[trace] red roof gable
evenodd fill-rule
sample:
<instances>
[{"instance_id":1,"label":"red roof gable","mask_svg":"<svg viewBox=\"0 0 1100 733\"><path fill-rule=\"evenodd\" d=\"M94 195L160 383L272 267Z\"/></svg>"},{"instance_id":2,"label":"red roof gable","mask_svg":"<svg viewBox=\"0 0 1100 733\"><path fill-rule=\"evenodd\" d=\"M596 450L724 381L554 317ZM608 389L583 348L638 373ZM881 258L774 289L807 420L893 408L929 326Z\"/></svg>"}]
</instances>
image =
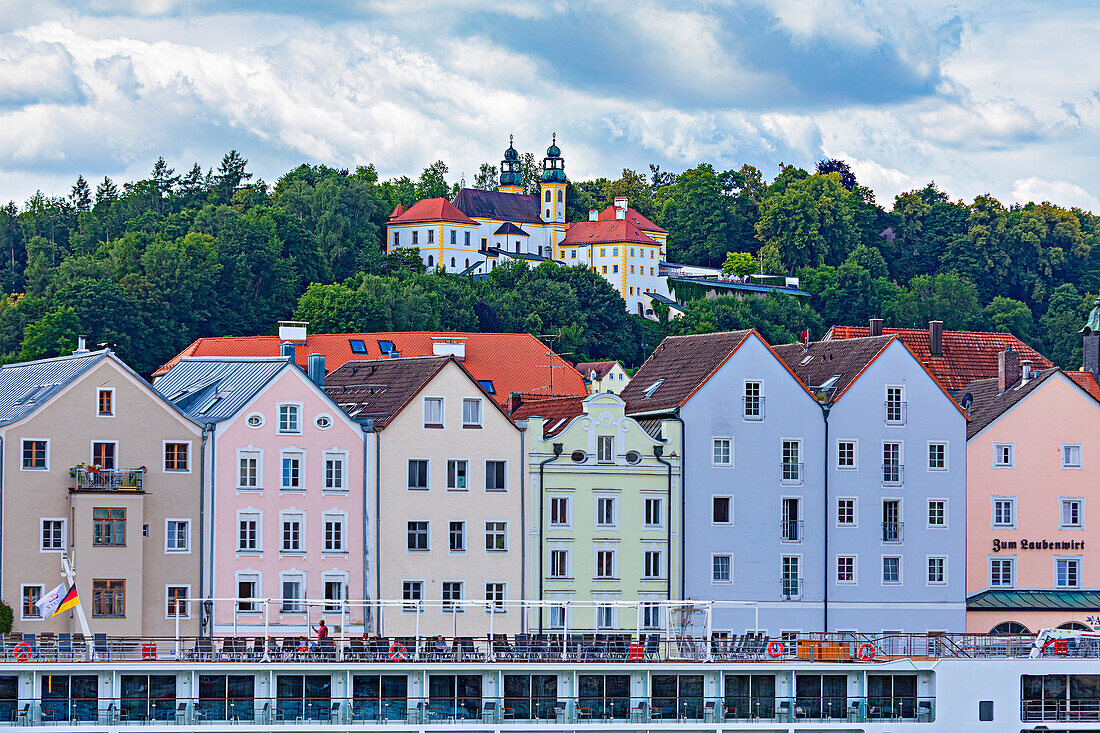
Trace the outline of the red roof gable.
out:
<instances>
[{"instance_id":1,"label":"red roof gable","mask_svg":"<svg viewBox=\"0 0 1100 733\"><path fill-rule=\"evenodd\" d=\"M444 198L433 198L420 200L388 222L395 225L426 222L449 222L477 226L475 222L455 207L451 202Z\"/></svg>"},{"instance_id":2,"label":"red roof gable","mask_svg":"<svg viewBox=\"0 0 1100 733\"><path fill-rule=\"evenodd\" d=\"M654 245L658 242L647 236L628 220L616 220L604 221L588 221L572 223L567 226L566 234L560 246L584 246L594 244L607 244L630 243Z\"/></svg>"},{"instance_id":3,"label":"red roof gable","mask_svg":"<svg viewBox=\"0 0 1100 733\"><path fill-rule=\"evenodd\" d=\"M586 398L579 396L555 396L523 395L520 405L514 409L511 415L513 420L525 420L535 416L544 418L544 437L548 437L561 431L569 422L573 418L582 414L584 410L582 402Z\"/></svg>"},{"instance_id":4,"label":"red roof gable","mask_svg":"<svg viewBox=\"0 0 1100 733\"><path fill-rule=\"evenodd\" d=\"M398 203L395 207L391 213L388 218L393 219L398 216L399 216L405 212L405 210L402 204Z\"/></svg>"},{"instance_id":5,"label":"red roof gable","mask_svg":"<svg viewBox=\"0 0 1100 733\"><path fill-rule=\"evenodd\" d=\"M610 361L586 362L576 364L576 369L587 379L590 372L595 371L595 379L602 379L620 362L612 360Z\"/></svg>"},{"instance_id":6,"label":"red roof gable","mask_svg":"<svg viewBox=\"0 0 1100 733\"><path fill-rule=\"evenodd\" d=\"M1100 386L1092 373L1085 371L1066 371L1065 374L1088 392L1092 396L1100 402Z\"/></svg>"},{"instance_id":7,"label":"red roof gable","mask_svg":"<svg viewBox=\"0 0 1100 733\"><path fill-rule=\"evenodd\" d=\"M380 333L308 334L305 343L296 346L295 361L306 369L309 354L320 353L326 356L325 369L331 372L347 362L384 358L379 341L390 341L401 356L434 356L434 339L465 339L465 357L461 364L478 382L491 382L493 395L500 404L506 403L511 392L585 396L589 394L582 376L565 360L548 350L546 346L532 335L523 333L385 332ZM279 356L281 343L277 336L253 336L249 337L216 337L199 339L154 373L154 377L166 373L182 356ZM352 341L362 342L362 350L352 351Z\"/></svg>"},{"instance_id":8,"label":"red roof gable","mask_svg":"<svg viewBox=\"0 0 1100 733\"><path fill-rule=\"evenodd\" d=\"M915 356L948 391L956 391L962 389L972 381L996 377L998 373L998 353L1011 348L1019 353L1021 362L1030 360L1034 370L1048 369L1054 367L1050 361L1010 333L996 332L942 331L942 355L937 357L931 356L929 334L927 329L883 328L883 335L897 335ZM865 326L832 326L826 336L826 341L869 337L869 328Z\"/></svg>"},{"instance_id":9,"label":"red roof gable","mask_svg":"<svg viewBox=\"0 0 1100 733\"><path fill-rule=\"evenodd\" d=\"M662 234L668 234L668 231L659 226L635 210L628 207L626 210L625 220L630 222L641 231L646 232L652 232ZM607 221L616 220L616 207L612 205L601 211L598 217L600 221Z\"/></svg>"}]
</instances>

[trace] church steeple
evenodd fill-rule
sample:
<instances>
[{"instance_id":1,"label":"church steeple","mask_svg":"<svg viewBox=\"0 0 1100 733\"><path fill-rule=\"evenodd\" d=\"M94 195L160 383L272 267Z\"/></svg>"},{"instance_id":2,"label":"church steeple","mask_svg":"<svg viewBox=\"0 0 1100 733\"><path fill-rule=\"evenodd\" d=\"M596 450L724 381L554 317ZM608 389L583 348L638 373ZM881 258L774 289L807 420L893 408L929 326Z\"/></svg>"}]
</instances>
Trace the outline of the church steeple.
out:
<instances>
[{"instance_id":1,"label":"church steeple","mask_svg":"<svg viewBox=\"0 0 1100 733\"><path fill-rule=\"evenodd\" d=\"M1100 383L1100 296L1098 296L1086 323L1083 328L1078 332L1082 334L1083 358L1083 369L1091 373Z\"/></svg>"},{"instance_id":2,"label":"church steeple","mask_svg":"<svg viewBox=\"0 0 1100 733\"><path fill-rule=\"evenodd\" d=\"M501 162L501 168L498 191L504 193L522 193L522 172L518 153L513 146L513 137L510 133L509 140L509 146L504 154L504 158Z\"/></svg>"},{"instance_id":3,"label":"church steeple","mask_svg":"<svg viewBox=\"0 0 1100 733\"><path fill-rule=\"evenodd\" d=\"M556 133L553 133L551 146L547 147L546 154L542 162L542 169L540 179L540 194L542 218L545 223L558 223L563 224L565 220L565 194L567 181L564 169L564 160L561 155L561 150L556 144Z\"/></svg>"}]
</instances>

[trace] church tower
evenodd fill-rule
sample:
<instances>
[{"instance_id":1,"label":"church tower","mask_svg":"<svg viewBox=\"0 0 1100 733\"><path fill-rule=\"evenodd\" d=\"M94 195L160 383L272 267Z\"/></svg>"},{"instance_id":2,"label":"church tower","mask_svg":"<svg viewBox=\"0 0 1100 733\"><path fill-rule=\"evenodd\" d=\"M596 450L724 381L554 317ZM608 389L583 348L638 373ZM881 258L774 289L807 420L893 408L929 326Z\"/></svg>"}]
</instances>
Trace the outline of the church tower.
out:
<instances>
[{"instance_id":1,"label":"church tower","mask_svg":"<svg viewBox=\"0 0 1100 733\"><path fill-rule=\"evenodd\" d=\"M1083 341L1083 369L1091 373L1100 383L1100 297L1098 297L1085 325L1080 331Z\"/></svg>"},{"instance_id":2,"label":"church tower","mask_svg":"<svg viewBox=\"0 0 1100 733\"><path fill-rule=\"evenodd\" d=\"M521 167L518 152L514 149L512 135L509 135L509 147L504 154L504 158L501 162L501 169L499 181L498 192L504 193L523 194Z\"/></svg>"},{"instance_id":3,"label":"church tower","mask_svg":"<svg viewBox=\"0 0 1100 733\"><path fill-rule=\"evenodd\" d=\"M540 184L540 201L542 220L548 224L554 223L565 224L565 196L567 180L564 171L564 162L559 148L556 144L556 133L553 134L551 146L546 150L546 156L543 160Z\"/></svg>"}]
</instances>

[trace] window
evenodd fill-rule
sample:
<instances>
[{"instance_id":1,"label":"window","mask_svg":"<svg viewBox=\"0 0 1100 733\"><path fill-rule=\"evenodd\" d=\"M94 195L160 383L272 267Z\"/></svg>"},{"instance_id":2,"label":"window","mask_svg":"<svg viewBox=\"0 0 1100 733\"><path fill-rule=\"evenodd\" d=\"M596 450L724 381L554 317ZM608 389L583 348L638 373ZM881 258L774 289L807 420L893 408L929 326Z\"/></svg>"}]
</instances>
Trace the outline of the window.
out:
<instances>
[{"instance_id":1,"label":"window","mask_svg":"<svg viewBox=\"0 0 1100 733\"><path fill-rule=\"evenodd\" d=\"M185 553L190 551L190 547L189 543L190 535L189 531L190 525L189 520L173 519L166 519L165 552L180 552Z\"/></svg>"},{"instance_id":2,"label":"window","mask_svg":"<svg viewBox=\"0 0 1100 733\"><path fill-rule=\"evenodd\" d=\"M342 604L345 599L347 582L345 576L338 574L331 574L323 577L323 598L326 602L322 608L323 613L340 613Z\"/></svg>"},{"instance_id":3,"label":"window","mask_svg":"<svg viewBox=\"0 0 1100 733\"><path fill-rule=\"evenodd\" d=\"M883 584L900 584L901 580L901 558L896 556L888 556L882 558L882 580Z\"/></svg>"},{"instance_id":4,"label":"window","mask_svg":"<svg viewBox=\"0 0 1100 733\"><path fill-rule=\"evenodd\" d=\"M1061 468L1066 469L1080 469L1083 467L1082 458L1082 444L1061 444Z\"/></svg>"},{"instance_id":5,"label":"window","mask_svg":"<svg viewBox=\"0 0 1100 733\"><path fill-rule=\"evenodd\" d=\"M643 577L647 579L656 579L661 577L661 560L662 552L653 550L648 550L644 552L643 573Z\"/></svg>"},{"instance_id":6,"label":"window","mask_svg":"<svg viewBox=\"0 0 1100 733\"><path fill-rule=\"evenodd\" d=\"M782 443L782 457L781 478L784 483L801 483L802 479L801 446L801 440L784 440Z\"/></svg>"},{"instance_id":7,"label":"window","mask_svg":"<svg viewBox=\"0 0 1100 733\"><path fill-rule=\"evenodd\" d=\"M462 612L461 606L455 602L463 600L463 583L458 581L442 581L442 613L449 613Z\"/></svg>"},{"instance_id":8,"label":"window","mask_svg":"<svg viewBox=\"0 0 1100 733\"><path fill-rule=\"evenodd\" d=\"M347 491L347 486L345 482L345 457L341 454L327 453L324 457L324 480L323 487L325 491L335 491L340 492Z\"/></svg>"},{"instance_id":9,"label":"window","mask_svg":"<svg viewBox=\"0 0 1100 733\"><path fill-rule=\"evenodd\" d=\"M1014 559L1006 558L994 558L990 560L990 578L989 585L992 587L1009 587L1013 586L1014 580Z\"/></svg>"},{"instance_id":10,"label":"window","mask_svg":"<svg viewBox=\"0 0 1100 733\"><path fill-rule=\"evenodd\" d=\"M189 586L166 586L166 618L190 618L190 610L188 601L189 597Z\"/></svg>"},{"instance_id":11,"label":"window","mask_svg":"<svg viewBox=\"0 0 1100 733\"><path fill-rule=\"evenodd\" d=\"M781 560L781 593L783 598L791 599L800 597L801 593L800 560L800 556L783 556Z\"/></svg>"},{"instance_id":12,"label":"window","mask_svg":"<svg viewBox=\"0 0 1100 733\"><path fill-rule=\"evenodd\" d=\"M482 425L482 399L470 399L464 398L462 401L462 406L463 428L480 428Z\"/></svg>"},{"instance_id":13,"label":"window","mask_svg":"<svg viewBox=\"0 0 1100 733\"><path fill-rule=\"evenodd\" d=\"M41 519L41 544L40 549L47 552L60 551L64 551L65 547L66 535L65 528L67 522L63 519Z\"/></svg>"},{"instance_id":14,"label":"window","mask_svg":"<svg viewBox=\"0 0 1100 733\"><path fill-rule=\"evenodd\" d=\"M837 465L838 469L856 469L856 442L851 440L844 440L837 443Z\"/></svg>"},{"instance_id":15,"label":"window","mask_svg":"<svg viewBox=\"0 0 1100 733\"><path fill-rule=\"evenodd\" d=\"M424 427L436 429L444 427L444 400L440 397L426 397L423 402L424 420Z\"/></svg>"},{"instance_id":16,"label":"window","mask_svg":"<svg viewBox=\"0 0 1100 733\"><path fill-rule=\"evenodd\" d=\"M92 610L93 617L125 617L125 580L119 579L93 579Z\"/></svg>"},{"instance_id":17,"label":"window","mask_svg":"<svg viewBox=\"0 0 1100 733\"><path fill-rule=\"evenodd\" d=\"M1015 498L999 497L993 497L992 502L992 527L1006 527L1010 528L1015 527Z\"/></svg>"},{"instance_id":18,"label":"window","mask_svg":"<svg viewBox=\"0 0 1100 733\"><path fill-rule=\"evenodd\" d=\"M882 542L887 543L900 543L902 539L903 524L901 520L901 508L899 500L891 499L882 501Z\"/></svg>"},{"instance_id":19,"label":"window","mask_svg":"<svg viewBox=\"0 0 1100 733\"><path fill-rule=\"evenodd\" d=\"M349 345L350 349L353 354L364 354L368 353L368 350L364 340L360 339L349 339Z\"/></svg>"},{"instance_id":20,"label":"window","mask_svg":"<svg viewBox=\"0 0 1100 733\"><path fill-rule=\"evenodd\" d=\"M661 506L661 499L657 498L646 498L644 502L644 523L646 527L659 527L663 525Z\"/></svg>"},{"instance_id":21,"label":"window","mask_svg":"<svg viewBox=\"0 0 1100 733\"><path fill-rule=\"evenodd\" d=\"M856 581L856 556L837 556L837 584L854 584Z\"/></svg>"},{"instance_id":22,"label":"window","mask_svg":"<svg viewBox=\"0 0 1100 733\"><path fill-rule=\"evenodd\" d=\"M281 574L282 598L281 611L285 613L302 613L306 612L306 606L302 601L304 597L304 577L299 574L291 574Z\"/></svg>"},{"instance_id":23,"label":"window","mask_svg":"<svg viewBox=\"0 0 1100 733\"><path fill-rule=\"evenodd\" d=\"M610 463L614 462L614 440L613 436L602 435L597 437L597 461L600 463Z\"/></svg>"},{"instance_id":24,"label":"window","mask_svg":"<svg viewBox=\"0 0 1100 733\"><path fill-rule=\"evenodd\" d=\"M237 598L243 600L238 600L237 605L237 611L244 613L254 613L260 610L259 605L252 600L259 597L259 579L258 575L244 574L237 575Z\"/></svg>"},{"instance_id":25,"label":"window","mask_svg":"<svg viewBox=\"0 0 1100 733\"><path fill-rule=\"evenodd\" d=\"M434 243L434 229L427 229L426 231L427 237L427 241L429 244Z\"/></svg>"},{"instance_id":26,"label":"window","mask_svg":"<svg viewBox=\"0 0 1100 733\"><path fill-rule=\"evenodd\" d=\"M602 274L607 274L607 265L602 265L601 268Z\"/></svg>"},{"instance_id":27,"label":"window","mask_svg":"<svg viewBox=\"0 0 1100 733\"><path fill-rule=\"evenodd\" d=\"M265 424L265 418L259 413L252 413L247 416L246 423L249 428L254 429L261 427Z\"/></svg>"},{"instance_id":28,"label":"window","mask_svg":"<svg viewBox=\"0 0 1100 733\"><path fill-rule=\"evenodd\" d=\"M564 527L568 526L570 522L569 515L569 505L570 501L568 497L550 497L550 525L557 527Z\"/></svg>"},{"instance_id":29,"label":"window","mask_svg":"<svg viewBox=\"0 0 1100 733\"><path fill-rule=\"evenodd\" d=\"M429 523L426 521L407 521L407 549L410 551L429 551Z\"/></svg>"},{"instance_id":30,"label":"window","mask_svg":"<svg viewBox=\"0 0 1100 733\"><path fill-rule=\"evenodd\" d=\"M615 610L614 606L606 605L597 605L595 608L596 624L596 629L613 629L615 626Z\"/></svg>"},{"instance_id":31,"label":"window","mask_svg":"<svg viewBox=\"0 0 1100 733\"><path fill-rule=\"evenodd\" d=\"M498 552L507 550L507 523L502 521L487 521L485 524L485 550L488 552Z\"/></svg>"},{"instance_id":32,"label":"window","mask_svg":"<svg viewBox=\"0 0 1100 733\"><path fill-rule=\"evenodd\" d=\"M562 605L551 605L548 610L549 617L548 626L553 629L563 629L565 624L566 616L566 608ZM556 676L554 676L555 684L556 687Z\"/></svg>"},{"instance_id":33,"label":"window","mask_svg":"<svg viewBox=\"0 0 1100 733\"><path fill-rule=\"evenodd\" d=\"M615 564L614 562L615 550L604 549L595 551L595 575L597 579L610 579L614 578Z\"/></svg>"},{"instance_id":34,"label":"window","mask_svg":"<svg viewBox=\"0 0 1100 733\"><path fill-rule=\"evenodd\" d=\"M549 554L550 564L549 574L551 578L565 578L569 577L569 551L566 549L551 549Z\"/></svg>"},{"instance_id":35,"label":"window","mask_svg":"<svg viewBox=\"0 0 1100 733\"><path fill-rule=\"evenodd\" d=\"M402 610L406 612L415 612L422 608L423 594L423 581L402 581L402 599L403 601Z\"/></svg>"},{"instance_id":36,"label":"window","mask_svg":"<svg viewBox=\"0 0 1100 733\"><path fill-rule=\"evenodd\" d=\"M126 508L93 508L93 546L126 546Z\"/></svg>"},{"instance_id":37,"label":"window","mask_svg":"<svg viewBox=\"0 0 1100 733\"><path fill-rule=\"evenodd\" d=\"M856 499L852 498L837 498L837 526L856 526Z\"/></svg>"},{"instance_id":38,"label":"window","mask_svg":"<svg viewBox=\"0 0 1100 733\"><path fill-rule=\"evenodd\" d=\"M114 390L109 388L102 388L97 391L97 416L114 416L113 401Z\"/></svg>"},{"instance_id":39,"label":"window","mask_svg":"<svg viewBox=\"0 0 1100 733\"><path fill-rule=\"evenodd\" d=\"M1058 588L1076 588L1080 586L1080 570L1081 560L1076 558L1055 558L1055 586Z\"/></svg>"},{"instance_id":40,"label":"window","mask_svg":"<svg viewBox=\"0 0 1100 733\"><path fill-rule=\"evenodd\" d=\"M36 604L41 600L43 593L43 585L23 585L22 590L21 613L21 618L26 619L34 619L41 618L41 611Z\"/></svg>"},{"instance_id":41,"label":"window","mask_svg":"<svg viewBox=\"0 0 1100 733\"><path fill-rule=\"evenodd\" d=\"M762 395L762 383L758 381L745 381L744 386L743 409L743 417L747 420L759 420L763 419L764 413L764 399Z\"/></svg>"},{"instance_id":42,"label":"window","mask_svg":"<svg viewBox=\"0 0 1100 733\"><path fill-rule=\"evenodd\" d=\"M22 468L25 470L48 470L48 440L22 440Z\"/></svg>"},{"instance_id":43,"label":"window","mask_svg":"<svg viewBox=\"0 0 1100 733\"><path fill-rule=\"evenodd\" d=\"M947 526L946 505L946 500L933 499L928 501L928 528L943 528Z\"/></svg>"},{"instance_id":44,"label":"window","mask_svg":"<svg viewBox=\"0 0 1100 733\"><path fill-rule=\"evenodd\" d=\"M614 527L616 523L615 500L613 497L598 497L596 500L596 527Z\"/></svg>"},{"instance_id":45,"label":"window","mask_svg":"<svg viewBox=\"0 0 1100 733\"><path fill-rule=\"evenodd\" d=\"M612 273L614 274L618 274L619 270L619 266L618 264L614 264L613 266L612 264Z\"/></svg>"},{"instance_id":46,"label":"window","mask_svg":"<svg viewBox=\"0 0 1100 733\"><path fill-rule=\"evenodd\" d=\"M713 438L713 456L712 463L716 466L733 466L732 455L732 440L729 438Z\"/></svg>"},{"instance_id":47,"label":"window","mask_svg":"<svg viewBox=\"0 0 1100 733\"><path fill-rule=\"evenodd\" d=\"M300 433L301 429L300 420L300 406L296 404L280 404L278 407L278 433L285 434L295 434Z\"/></svg>"},{"instance_id":48,"label":"window","mask_svg":"<svg viewBox=\"0 0 1100 733\"><path fill-rule=\"evenodd\" d=\"M712 523L726 525L732 524L732 497L726 496L714 496L712 499Z\"/></svg>"},{"instance_id":49,"label":"window","mask_svg":"<svg viewBox=\"0 0 1100 733\"><path fill-rule=\"evenodd\" d=\"M427 459L409 459L408 464L408 488L424 490L428 489L428 477L429 463Z\"/></svg>"},{"instance_id":50,"label":"window","mask_svg":"<svg viewBox=\"0 0 1100 733\"><path fill-rule=\"evenodd\" d=\"M1014 444L1008 443L996 443L994 446L994 468L1010 468L1014 466Z\"/></svg>"},{"instance_id":51,"label":"window","mask_svg":"<svg viewBox=\"0 0 1100 733\"><path fill-rule=\"evenodd\" d=\"M260 518L258 513L240 513L238 516L238 544L237 549L240 551L261 551L260 536Z\"/></svg>"},{"instance_id":52,"label":"window","mask_svg":"<svg viewBox=\"0 0 1100 733\"><path fill-rule=\"evenodd\" d=\"M901 451L901 444L896 442L883 442L883 467L882 480L884 484L893 485L901 484L902 478Z\"/></svg>"},{"instance_id":53,"label":"window","mask_svg":"<svg viewBox=\"0 0 1100 733\"><path fill-rule=\"evenodd\" d=\"M485 585L485 598L493 613L500 613L504 612L505 590L505 583L495 582L487 582Z\"/></svg>"},{"instance_id":54,"label":"window","mask_svg":"<svg viewBox=\"0 0 1100 733\"><path fill-rule=\"evenodd\" d=\"M400 247L400 231L395 231L394 235L393 247Z\"/></svg>"},{"instance_id":55,"label":"window","mask_svg":"<svg viewBox=\"0 0 1100 733\"><path fill-rule=\"evenodd\" d=\"M344 514L325 514L322 521L323 539L322 551L328 553L342 553L347 552L346 537L346 524Z\"/></svg>"},{"instance_id":56,"label":"window","mask_svg":"<svg viewBox=\"0 0 1100 733\"><path fill-rule=\"evenodd\" d=\"M419 230L413 230L412 233L412 244L416 246L419 242L418 241Z\"/></svg>"},{"instance_id":57,"label":"window","mask_svg":"<svg viewBox=\"0 0 1100 733\"><path fill-rule=\"evenodd\" d=\"M732 556L727 554L717 554L712 556L712 583L730 583L732 580Z\"/></svg>"},{"instance_id":58,"label":"window","mask_svg":"<svg viewBox=\"0 0 1100 733\"><path fill-rule=\"evenodd\" d=\"M480 249L482 250L486 250L487 248L488 239L483 237L482 239L481 237L481 244Z\"/></svg>"},{"instance_id":59,"label":"window","mask_svg":"<svg viewBox=\"0 0 1100 733\"><path fill-rule=\"evenodd\" d=\"M1083 529L1084 525L1083 520L1083 499L1060 499L1060 529Z\"/></svg>"},{"instance_id":60,"label":"window","mask_svg":"<svg viewBox=\"0 0 1100 733\"><path fill-rule=\"evenodd\" d=\"M931 471L942 471L947 469L947 455L946 453L947 447L946 443L938 442L933 442L928 444L928 469Z\"/></svg>"},{"instance_id":61,"label":"window","mask_svg":"<svg viewBox=\"0 0 1100 733\"><path fill-rule=\"evenodd\" d=\"M302 467L302 455L295 453L293 454L284 454L281 460L281 480L280 489L284 491L297 491L303 489L301 481Z\"/></svg>"},{"instance_id":62,"label":"window","mask_svg":"<svg viewBox=\"0 0 1100 733\"><path fill-rule=\"evenodd\" d=\"M447 460L447 490L467 490L468 460Z\"/></svg>"},{"instance_id":63,"label":"window","mask_svg":"<svg viewBox=\"0 0 1100 733\"><path fill-rule=\"evenodd\" d=\"M886 423L892 425L897 425L904 424L905 420L905 407L903 387L892 386L886 388L885 417Z\"/></svg>"},{"instance_id":64,"label":"window","mask_svg":"<svg viewBox=\"0 0 1100 733\"><path fill-rule=\"evenodd\" d=\"M802 542L802 536L801 499L793 497L782 498L781 509L781 542Z\"/></svg>"},{"instance_id":65,"label":"window","mask_svg":"<svg viewBox=\"0 0 1100 733\"><path fill-rule=\"evenodd\" d=\"M450 552L462 553L466 552L465 532L465 522L461 521L451 521L449 524L448 536L449 540L449 548Z\"/></svg>"},{"instance_id":66,"label":"window","mask_svg":"<svg viewBox=\"0 0 1100 733\"><path fill-rule=\"evenodd\" d=\"M106 470L112 470L116 468L115 457L116 459L116 443L112 442L94 442L92 446L92 461L93 465Z\"/></svg>"},{"instance_id":67,"label":"window","mask_svg":"<svg viewBox=\"0 0 1100 733\"><path fill-rule=\"evenodd\" d=\"M930 585L941 585L946 583L946 558L937 556L927 558L927 583Z\"/></svg>"},{"instance_id":68,"label":"window","mask_svg":"<svg viewBox=\"0 0 1100 733\"><path fill-rule=\"evenodd\" d=\"M464 246L470 246L471 242L471 233L468 231L464 231Z\"/></svg>"},{"instance_id":69,"label":"window","mask_svg":"<svg viewBox=\"0 0 1100 733\"><path fill-rule=\"evenodd\" d=\"M186 443L164 443L164 470L185 472L189 470L188 455L190 446Z\"/></svg>"},{"instance_id":70,"label":"window","mask_svg":"<svg viewBox=\"0 0 1100 733\"><path fill-rule=\"evenodd\" d=\"M243 489L256 489L260 488L260 455L259 451L241 451L238 455L239 468L238 475L238 488Z\"/></svg>"},{"instance_id":71,"label":"window","mask_svg":"<svg viewBox=\"0 0 1100 733\"><path fill-rule=\"evenodd\" d=\"M457 231L451 228L450 233L450 245L457 245Z\"/></svg>"},{"instance_id":72,"label":"window","mask_svg":"<svg viewBox=\"0 0 1100 733\"><path fill-rule=\"evenodd\" d=\"M506 491L506 461L500 460L487 460L485 463L485 491Z\"/></svg>"},{"instance_id":73,"label":"window","mask_svg":"<svg viewBox=\"0 0 1100 733\"><path fill-rule=\"evenodd\" d=\"M281 522L281 533L282 537L281 548L282 552L290 552L295 553L304 552L304 539L302 535L302 519L301 515L283 515Z\"/></svg>"}]
</instances>

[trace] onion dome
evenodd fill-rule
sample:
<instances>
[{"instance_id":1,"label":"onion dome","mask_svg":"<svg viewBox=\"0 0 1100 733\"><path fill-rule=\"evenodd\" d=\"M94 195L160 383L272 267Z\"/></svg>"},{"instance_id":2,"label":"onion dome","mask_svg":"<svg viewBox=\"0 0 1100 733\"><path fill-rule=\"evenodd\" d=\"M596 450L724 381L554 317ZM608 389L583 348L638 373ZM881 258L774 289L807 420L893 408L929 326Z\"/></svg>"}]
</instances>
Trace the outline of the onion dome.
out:
<instances>
[{"instance_id":1,"label":"onion dome","mask_svg":"<svg viewBox=\"0 0 1100 733\"><path fill-rule=\"evenodd\" d=\"M509 147L504 154L504 158L501 163L499 182L500 187L522 187L522 175L518 152L514 149L512 137L510 134L509 141Z\"/></svg>"},{"instance_id":2,"label":"onion dome","mask_svg":"<svg viewBox=\"0 0 1100 733\"><path fill-rule=\"evenodd\" d=\"M546 156L543 160L542 165L541 181L545 183L566 183L567 181L564 171L564 161L561 155L560 149L556 144L556 132L552 137L552 144L547 149Z\"/></svg>"}]
</instances>

